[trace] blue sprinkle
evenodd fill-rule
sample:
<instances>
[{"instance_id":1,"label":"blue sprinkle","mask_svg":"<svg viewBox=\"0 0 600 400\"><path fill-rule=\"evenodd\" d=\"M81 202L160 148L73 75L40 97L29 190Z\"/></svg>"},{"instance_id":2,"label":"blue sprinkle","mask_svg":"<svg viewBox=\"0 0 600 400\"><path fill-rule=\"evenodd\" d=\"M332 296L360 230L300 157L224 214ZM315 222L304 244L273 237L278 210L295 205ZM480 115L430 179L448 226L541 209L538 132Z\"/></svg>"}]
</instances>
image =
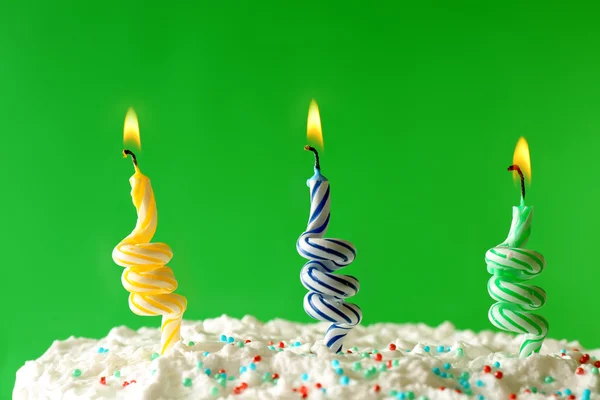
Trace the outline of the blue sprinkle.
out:
<instances>
[{"instance_id":1,"label":"blue sprinkle","mask_svg":"<svg viewBox=\"0 0 600 400\"><path fill-rule=\"evenodd\" d=\"M406 349L406 352L411 352L411 350L410 349Z\"/></svg>"},{"instance_id":2,"label":"blue sprinkle","mask_svg":"<svg viewBox=\"0 0 600 400\"><path fill-rule=\"evenodd\" d=\"M252 361L249 365L249 369L253 371L256 370L256 364L253 362Z\"/></svg>"},{"instance_id":3,"label":"blue sprinkle","mask_svg":"<svg viewBox=\"0 0 600 400\"><path fill-rule=\"evenodd\" d=\"M446 347L446 352L450 352L451 350L451 346L447 346L449 347Z\"/></svg>"},{"instance_id":4,"label":"blue sprinkle","mask_svg":"<svg viewBox=\"0 0 600 400\"><path fill-rule=\"evenodd\" d=\"M406 399L406 397L405 393L401 392L398 392L396 396L397 399L402 400Z\"/></svg>"},{"instance_id":5,"label":"blue sprinkle","mask_svg":"<svg viewBox=\"0 0 600 400\"><path fill-rule=\"evenodd\" d=\"M582 400L589 400L590 393L591 393L589 389L585 389L582 394Z\"/></svg>"},{"instance_id":6,"label":"blue sprinkle","mask_svg":"<svg viewBox=\"0 0 600 400\"><path fill-rule=\"evenodd\" d=\"M247 367L245 366L241 366L239 370L240 374L242 374L246 372L247 371Z\"/></svg>"},{"instance_id":7,"label":"blue sprinkle","mask_svg":"<svg viewBox=\"0 0 600 400\"><path fill-rule=\"evenodd\" d=\"M463 382L462 386L466 389L469 389L470 387L470 383L467 381L463 381Z\"/></svg>"},{"instance_id":8,"label":"blue sprinkle","mask_svg":"<svg viewBox=\"0 0 600 400\"><path fill-rule=\"evenodd\" d=\"M432 372L436 375L440 375L440 368L436 367L435 366L432 370Z\"/></svg>"},{"instance_id":9,"label":"blue sprinkle","mask_svg":"<svg viewBox=\"0 0 600 400\"><path fill-rule=\"evenodd\" d=\"M500 363L497 361L492 364L494 366L492 367L498 368L500 367Z\"/></svg>"},{"instance_id":10,"label":"blue sprinkle","mask_svg":"<svg viewBox=\"0 0 600 400\"><path fill-rule=\"evenodd\" d=\"M424 346L423 350L426 352L429 352L430 351L430 347L428 346Z\"/></svg>"},{"instance_id":11,"label":"blue sprinkle","mask_svg":"<svg viewBox=\"0 0 600 400\"><path fill-rule=\"evenodd\" d=\"M556 395L561 396L562 396L562 394L559 390L558 392L557 390Z\"/></svg>"},{"instance_id":12,"label":"blue sprinkle","mask_svg":"<svg viewBox=\"0 0 600 400\"><path fill-rule=\"evenodd\" d=\"M485 399L483 395L478 395L477 398L477 400L485 400Z\"/></svg>"},{"instance_id":13,"label":"blue sprinkle","mask_svg":"<svg viewBox=\"0 0 600 400\"><path fill-rule=\"evenodd\" d=\"M449 370L451 368L451 364L450 363L446 363L443 365L444 369Z\"/></svg>"},{"instance_id":14,"label":"blue sprinkle","mask_svg":"<svg viewBox=\"0 0 600 400\"><path fill-rule=\"evenodd\" d=\"M205 356L205 357L209 355L210 353L208 351L204 351L206 352L203 352L203 356Z\"/></svg>"},{"instance_id":15,"label":"blue sprinkle","mask_svg":"<svg viewBox=\"0 0 600 400\"><path fill-rule=\"evenodd\" d=\"M206 375L210 376L211 374L211 370L210 368L206 368L205 371Z\"/></svg>"},{"instance_id":16,"label":"blue sprinkle","mask_svg":"<svg viewBox=\"0 0 600 400\"><path fill-rule=\"evenodd\" d=\"M234 342L234 338L233 337L229 337L227 340L228 343L232 343Z\"/></svg>"},{"instance_id":17,"label":"blue sprinkle","mask_svg":"<svg viewBox=\"0 0 600 400\"><path fill-rule=\"evenodd\" d=\"M220 341L222 342L226 342L227 340L227 336L223 334L221 335L220 336Z\"/></svg>"},{"instance_id":18,"label":"blue sprinkle","mask_svg":"<svg viewBox=\"0 0 600 400\"><path fill-rule=\"evenodd\" d=\"M98 350L98 353L101 354L105 352L105 349L102 347L101 346Z\"/></svg>"},{"instance_id":19,"label":"blue sprinkle","mask_svg":"<svg viewBox=\"0 0 600 400\"><path fill-rule=\"evenodd\" d=\"M339 366L339 360L335 359L331 361L331 364L334 368Z\"/></svg>"},{"instance_id":20,"label":"blue sprinkle","mask_svg":"<svg viewBox=\"0 0 600 400\"><path fill-rule=\"evenodd\" d=\"M564 394L567 395L567 396L572 394L571 390L567 388L567 389L564 390Z\"/></svg>"},{"instance_id":21,"label":"blue sprinkle","mask_svg":"<svg viewBox=\"0 0 600 400\"><path fill-rule=\"evenodd\" d=\"M301 378L303 381L307 381L308 379L309 378L307 373L303 373L301 376Z\"/></svg>"},{"instance_id":22,"label":"blue sprinkle","mask_svg":"<svg viewBox=\"0 0 600 400\"><path fill-rule=\"evenodd\" d=\"M442 378L447 378L447 373L445 372L441 372L440 375Z\"/></svg>"},{"instance_id":23,"label":"blue sprinkle","mask_svg":"<svg viewBox=\"0 0 600 400\"><path fill-rule=\"evenodd\" d=\"M297 341L293 344L297 347L301 346L301 343Z\"/></svg>"},{"instance_id":24,"label":"blue sprinkle","mask_svg":"<svg viewBox=\"0 0 600 400\"><path fill-rule=\"evenodd\" d=\"M480 387L484 386L484 382L480 380L477 380L476 383L477 386Z\"/></svg>"},{"instance_id":25,"label":"blue sprinkle","mask_svg":"<svg viewBox=\"0 0 600 400\"><path fill-rule=\"evenodd\" d=\"M340 384L343 385L348 385L350 380L348 376L344 375L340 378Z\"/></svg>"},{"instance_id":26,"label":"blue sprinkle","mask_svg":"<svg viewBox=\"0 0 600 400\"><path fill-rule=\"evenodd\" d=\"M440 346L437 347L437 352L439 353L443 353L445 351L445 347L440 345Z\"/></svg>"},{"instance_id":27,"label":"blue sprinkle","mask_svg":"<svg viewBox=\"0 0 600 400\"><path fill-rule=\"evenodd\" d=\"M271 350L275 350L275 347L271 345L267 347Z\"/></svg>"},{"instance_id":28,"label":"blue sprinkle","mask_svg":"<svg viewBox=\"0 0 600 400\"><path fill-rule=\"evenodd\" d=\"M343 375L344 372L342 368L339 367L335 369L336 374L339 375Z\"/></svg>"},{"instance_id":29,"label":"blue sprinkle","mask_svg":"<svg viewBox=\"0 0 600 400\"><path fill-rule=\"evenodd\" d=\"M565 353L565 355L567 351L565 349L561 349L560 352L561 353Z\"/></svg>"}]
</instances>

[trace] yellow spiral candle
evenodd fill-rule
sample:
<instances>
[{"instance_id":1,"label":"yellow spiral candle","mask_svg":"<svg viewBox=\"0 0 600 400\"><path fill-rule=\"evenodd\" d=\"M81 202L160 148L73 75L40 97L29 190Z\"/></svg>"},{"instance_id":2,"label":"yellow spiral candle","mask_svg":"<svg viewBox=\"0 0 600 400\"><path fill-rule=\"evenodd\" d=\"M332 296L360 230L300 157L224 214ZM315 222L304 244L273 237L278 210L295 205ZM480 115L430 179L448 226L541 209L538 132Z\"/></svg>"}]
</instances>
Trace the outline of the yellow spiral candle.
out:
<instances>
[{"instance_id":1,"label":"yellow spiral candle","mask_svg":"<svg viewBox=\"0 0 600 400\"><path fill-rule=\"evenodd\" d=\"M178 285L171 268L166 265L172 258L172 249L165 243L150 243L156 230L157 224L157 211L155 199L149 178L141 172L134 154L128 150L124 150L124 157L131 155L136 173L130 178L132 200L137 212L138 218L134 230L114 248L112 255L114 262L125 269L122 275L122 283L125 289L130 292L129 301L130 308L135 314L145 316L162 316L161 354L180 340L180 330L183 314L186 309L187 301L185 297L174 293Z\"/></svg>"}]
</instances>

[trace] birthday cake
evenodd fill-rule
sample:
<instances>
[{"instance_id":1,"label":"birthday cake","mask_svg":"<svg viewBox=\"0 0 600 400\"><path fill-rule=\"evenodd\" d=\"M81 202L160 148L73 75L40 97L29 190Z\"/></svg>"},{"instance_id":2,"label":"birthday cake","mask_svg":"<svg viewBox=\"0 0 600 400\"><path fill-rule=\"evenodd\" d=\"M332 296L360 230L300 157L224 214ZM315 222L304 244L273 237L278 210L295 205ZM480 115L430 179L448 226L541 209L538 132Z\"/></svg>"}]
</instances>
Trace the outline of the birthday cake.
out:
<instances>
[{"instance_id":1,"label":"birthday cake","mask_svg":"<svg viewBox=\"0 0 600 400\"><path fill-rule=\"evenodd\" d=\"M517 358L522 337L504 333L461 331L448 322L432 328L423 324L399 324L383 323L356 327L348 333L342 353L333 354L322 341L329 323L301 324L279 319L264 323L250 316L239 319L224 316L202 321L183 321L181 329L182 340L160 356L161 329L143 328L136 331L121 326L113 329L101 340L70 337L63 341L55 341L41 358L28 362L18 370L13 399L296 399L303 398L326 399L360 399L375 398L408 399L543 399L550 398L579 399L598 399L600 388L599 362L600 350L584 350L579 343L546 339L539 354Z\"/></svg>"}]
</instances>

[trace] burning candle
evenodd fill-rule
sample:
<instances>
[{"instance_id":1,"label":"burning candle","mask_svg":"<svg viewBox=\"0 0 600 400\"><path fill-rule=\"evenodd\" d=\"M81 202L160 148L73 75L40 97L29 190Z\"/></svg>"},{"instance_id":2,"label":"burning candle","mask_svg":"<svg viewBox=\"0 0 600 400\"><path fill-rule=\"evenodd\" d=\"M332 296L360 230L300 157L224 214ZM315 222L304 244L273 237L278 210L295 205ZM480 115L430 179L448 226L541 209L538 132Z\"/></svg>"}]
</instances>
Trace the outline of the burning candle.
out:
<instances>
[{"instance_id":1,"label":"burning candle","mask_svg":"<svg viewBox=\"0 0 600 400\"><path fill-rule=\"evenodd\" d=\"M180 338L180 328L184 312L187 306L187 301L185 297L173 293L176 289L178 284L171 268L165 265L171 260L173 254L171 248L167 244L150 242L157 228L157 211L155 199L149 178L141 172L136 157L131 150L123 150L124 157L131 156L135 172L130 179L132 200L137 212L137 222L133 231L114 248L112 255L114 262L125 269L122 275L122 283L125 289L130 292L129 301L130 308L135 314L145 316L162 316L161 333L161 354L173 346ZM127 114L124 132L124 141L133 140L140 148L139 128L135 112L131 108Z\"/></svg>"},{"instance_id":2,"label":"burning candle","mask_svg":"<svg viewBox=\"0 0 600 400\"><path fill-rule=\"evenodd\" d=\"M351 276L333 274L337 270L343 268L354 261L356 254L354 245L346 240L324 238L330 219L330 190L329 181L322 175L318 151L315 148L307 145L304 149L314 153L315 159L314 176L307 181L310 191L311 206L308 227L297 240L297 250L301 256L309 260L304 266L301 272L301 281L304 287L309 290L304 299L304 309L308 315L315 319L332 323L325 334L325 345L334 352L340 352L345 338L350 329L360 323L362 316L361 310L357 305L346 303L345 299L356 294L359 289L359 283L357 279ZM310 107L307 128L307 138L323 146L320 118L317 103L313 100Z\"/></svg>"},{"instance_id":3,"label":"burning candle","mask_svg":"<svg viewBox=\"0 0 600 400\"><path fill-rule=\"evenodd\" d=\"M539 352L548 331L549 325L544 317L531 313L544 305L546 301L546 293L542 288L524 283L541 273L545 266L545 259L541 254L524 248L530 236L533 207L525 205L525 178L531 179L531 168L528 143L521 137L516 147L512 165L507 169L519 177L521 188L521 201L519 206L513 207L513 218L508 236L504 242L487 251L485 258L488 272L493 275L488 282L488 291L491 297L497 301L489 310L488 316L493 325L502 330L525 334L524 339L519 351L519 357L526 357L535 352Z\"/></svg>"}]
</instances>

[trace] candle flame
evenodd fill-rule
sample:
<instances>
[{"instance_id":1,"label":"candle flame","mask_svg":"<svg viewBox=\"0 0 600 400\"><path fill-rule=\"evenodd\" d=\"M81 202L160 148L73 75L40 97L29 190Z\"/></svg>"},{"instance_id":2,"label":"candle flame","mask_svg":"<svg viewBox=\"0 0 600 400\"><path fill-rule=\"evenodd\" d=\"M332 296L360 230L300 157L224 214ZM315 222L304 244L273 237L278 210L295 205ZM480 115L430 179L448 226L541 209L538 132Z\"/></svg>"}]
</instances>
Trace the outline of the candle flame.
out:
<instances>
[{"instance_id":1,"label":"candle flame","mask_svg":"<svg viewBox=\"0 0 600 400\"><path fill-rule=\"evenodd\" d=\"M313 99L310 104L309 108L307 124L307 139L309 143L314 145L323 151L324 146L323 139L321 123L319 110L317 102Z\"/></svg>"},{"instance_id":2,"label":"candle flame","mask_svg":"<svg viewBox=\"0 0 600 400\"><path fill-rule=\"evenodd\" d=\"M124 131L123 140L125 147L134 147L134 149L141 151L141 144L139 127L137 115L134 109L130 107L127 112L125 119L124 126Z\"/></svg>"},{"instance_id":3,"label":"candle flame","mask_svg":"<svg viewBox=\"0 0 600 400\"><path fill-rule=\"evenodd\" d=\"M513 163L519 166L526 180L530 185L531 181L531 174L532 176L531 165L529 147L527 142L525 138L521 137L518 142L515 149L513 157ZM519 181L520 177L516 171L513 172L513 177L515 181Z\"/></svg>"}]
</instances>

